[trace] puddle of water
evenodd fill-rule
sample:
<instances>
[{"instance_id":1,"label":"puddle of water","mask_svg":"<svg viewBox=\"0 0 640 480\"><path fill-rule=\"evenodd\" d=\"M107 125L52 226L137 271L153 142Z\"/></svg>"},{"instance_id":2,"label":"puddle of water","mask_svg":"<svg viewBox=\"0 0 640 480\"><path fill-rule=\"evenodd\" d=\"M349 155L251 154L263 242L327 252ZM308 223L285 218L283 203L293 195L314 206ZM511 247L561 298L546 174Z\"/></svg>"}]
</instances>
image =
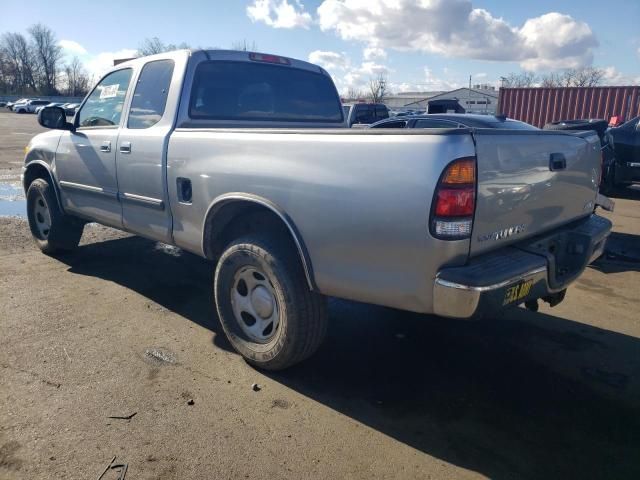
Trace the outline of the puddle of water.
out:
<instances>
[{"instance_id":1,"label":"puddle of water","mask_svg":"<svg viewBox=\"0 0 640 480\"><path fill-rule=\"evenodd\" d=\"M22 188L19 184L7 183L0 183L0 217L15 216L26 217L26 200Z\"/></svg>"}]
</instances>

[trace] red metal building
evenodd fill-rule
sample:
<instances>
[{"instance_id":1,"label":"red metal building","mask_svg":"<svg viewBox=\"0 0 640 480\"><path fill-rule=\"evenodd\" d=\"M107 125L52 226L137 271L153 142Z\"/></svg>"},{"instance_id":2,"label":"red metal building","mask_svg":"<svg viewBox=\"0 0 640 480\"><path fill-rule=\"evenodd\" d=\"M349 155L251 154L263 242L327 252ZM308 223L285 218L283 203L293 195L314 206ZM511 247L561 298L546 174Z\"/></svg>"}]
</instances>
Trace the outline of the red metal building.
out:
<instances>
[{"instance_id":1,"label":"red metal building","mask_svg":"<svg viewBox=\"0 0 640 480\"><path fill-rule=\"evenodd\" d=\"M499 92L498 107L498 112L508 117L526 122L539 127L549 122L563 120L598 118L609 120L616 115L624 122L640 114L640 86L629 86L625 87L571 87L549 88L501 88Z\"/></svg>"}]
</instances>

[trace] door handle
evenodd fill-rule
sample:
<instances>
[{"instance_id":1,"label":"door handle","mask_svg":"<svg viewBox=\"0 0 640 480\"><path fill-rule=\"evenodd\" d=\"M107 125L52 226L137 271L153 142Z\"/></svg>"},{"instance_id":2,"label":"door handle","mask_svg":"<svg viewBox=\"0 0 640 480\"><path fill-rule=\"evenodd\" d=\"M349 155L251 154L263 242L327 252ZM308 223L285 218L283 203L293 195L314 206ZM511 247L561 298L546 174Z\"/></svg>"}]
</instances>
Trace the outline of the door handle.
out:
<instances>
[{"instance_id":1,"label":"door handle","mask_svg":"<svg viewBox=\"0 0 640 480\"><path fill-rule=\"evenodd\" d=\"M111 142L109 141L105 141L101 144L100 149L100 151L103 152L107 153L111 151Z\"/></svg>"},{"instance_id":2,"label":"door handle","mask_svg":"<svg viewBox=\"0 0 640 480\"><path fill-rule=\"evenodd\" d=\"M127 154L131 152L131 143L129 142L122 142L120 145L120 152L123 153L127 153Z\"/></svg>"},{"instance_id":3,"label":"door handle","mask_svg":"<svg viewBox=\"0 0 640 480\"><path fill-rule=\"evenodd\" d=\"M555 171L562 170L566 169L567 164L566 163L566 159L563 153L553 153L550 155L549 166L549 171Z\"/></svg>"}]
</instances>

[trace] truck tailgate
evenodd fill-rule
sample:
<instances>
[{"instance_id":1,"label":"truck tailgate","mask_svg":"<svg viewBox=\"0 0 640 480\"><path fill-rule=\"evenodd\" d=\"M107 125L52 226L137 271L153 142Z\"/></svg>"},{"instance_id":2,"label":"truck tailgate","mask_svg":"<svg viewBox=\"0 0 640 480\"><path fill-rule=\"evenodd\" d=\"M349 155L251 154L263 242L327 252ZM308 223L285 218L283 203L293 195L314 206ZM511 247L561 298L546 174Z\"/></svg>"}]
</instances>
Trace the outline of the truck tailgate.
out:
<instances>
[{"instance_id":1,"label":"truck tailgate","mask_svg":"<svg viewBox=\"0 0 640 480\"><path fill-rule=\"evenodd\" d=\"M478 187L476 209L470 248L471 256L513 243L591 214L597 193L601 159L599 138L592 132L573 133L546 131L512 131L483 129L474 131L478 169Z\"/></svg>"}]
</instances>

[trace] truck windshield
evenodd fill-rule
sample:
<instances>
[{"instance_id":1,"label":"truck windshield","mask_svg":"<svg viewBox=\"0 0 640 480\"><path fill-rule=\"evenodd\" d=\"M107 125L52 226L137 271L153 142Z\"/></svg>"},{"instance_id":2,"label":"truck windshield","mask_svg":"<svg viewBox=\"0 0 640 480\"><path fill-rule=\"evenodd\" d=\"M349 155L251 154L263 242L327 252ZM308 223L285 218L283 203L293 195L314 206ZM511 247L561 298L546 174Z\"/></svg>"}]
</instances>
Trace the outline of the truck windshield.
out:
<instances>
[{"instance_id":1,"label":"truck windshield","mask_svg":"<svg viewBox=\"0 0 640 480\"><path fill-rule=\"evenodd\" d=\"M223 61L202 62L196 69L190 102L189 115L194 119L257 121L322 122L339 123L343 121L341 103L331 79L326 75L292 67L243 62Z\"/></svg>"}]
</instances>

